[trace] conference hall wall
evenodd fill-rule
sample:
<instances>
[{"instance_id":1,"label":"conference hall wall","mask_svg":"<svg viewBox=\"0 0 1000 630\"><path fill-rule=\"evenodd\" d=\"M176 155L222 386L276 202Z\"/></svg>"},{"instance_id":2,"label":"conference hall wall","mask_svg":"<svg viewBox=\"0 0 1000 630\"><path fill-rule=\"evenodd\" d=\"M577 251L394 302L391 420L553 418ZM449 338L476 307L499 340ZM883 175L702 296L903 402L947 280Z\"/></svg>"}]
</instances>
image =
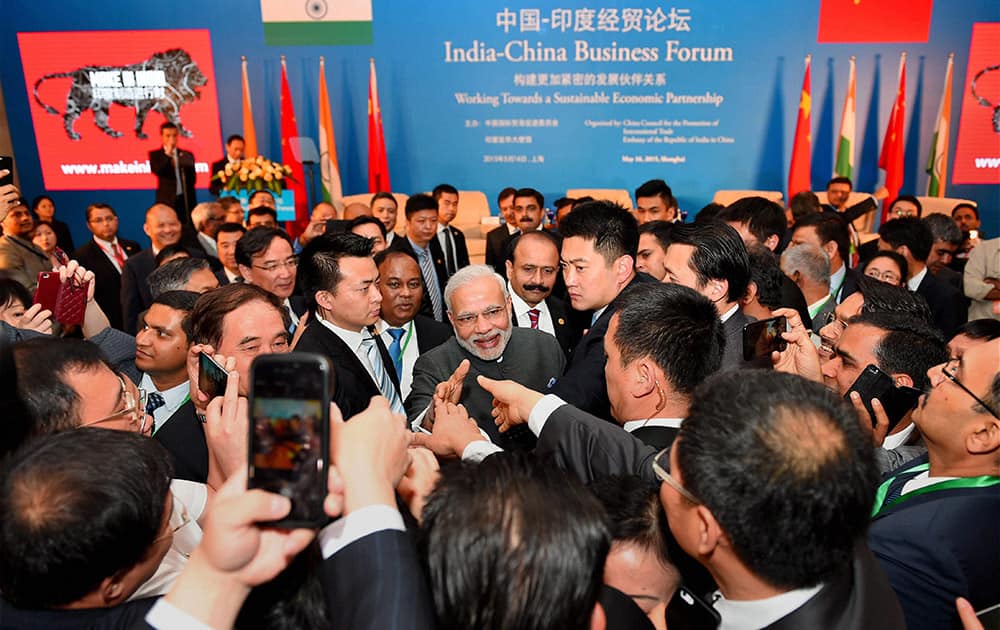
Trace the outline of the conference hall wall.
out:
<instances>
[{"instance_id":1,"label":"conference hall wall","mask_svg":"<svg viewBox=\"0 0 1000 630\"><path fill-rule=\"evenodd\" d=\"M785 190L806 54L812 54L812 186L820 190L833 171L851 55L857 58L856 189L871 192L883 179L877 159L895 96L900 53L907 52L904 193L925 194L927 162L949 54L955 54L947 195L977 200L988 236L1000 236L1000 128L994 128L1000 96L1000 6L993 0L862 0L677 1L393 2L386 0L174 0L170 2L8 0L0 30L0 74L20 182L29 197L47 190L78 238L86 237L82 211L87 203L103 199L118 209L125 236L141 237L142 212L153 200L153 177L144 172L146 152L157 147L162 114L154 109L144 121L145 139L136 136L137 102L177 101L180 119L192 135L180 140L205 165L222 157L222 138L242 131L241 54L246 56L260 153L280 159L280 55L285 55L299 133L318 140L318 76L320 55L324 58L344 193L367 192L369 58L375 58L392 186L398 192L426 190L443 181L494 195L503 185L533 186L551 202L569 187L632 188L648 178L663 177L675 189L682 208L693 213L722 188ZM88 66L105 66L94 78L102 87L86 97L71 89L89 81ZM114 99L106 122L86 108L100 99ZM83 113L66 129L67 96ZM177 100L189 88L200 94L192 103ZM199 196L207 200L207 173L201 173ZM178 48L191 60L165 55Z\"/></svg>"}]
</instances>

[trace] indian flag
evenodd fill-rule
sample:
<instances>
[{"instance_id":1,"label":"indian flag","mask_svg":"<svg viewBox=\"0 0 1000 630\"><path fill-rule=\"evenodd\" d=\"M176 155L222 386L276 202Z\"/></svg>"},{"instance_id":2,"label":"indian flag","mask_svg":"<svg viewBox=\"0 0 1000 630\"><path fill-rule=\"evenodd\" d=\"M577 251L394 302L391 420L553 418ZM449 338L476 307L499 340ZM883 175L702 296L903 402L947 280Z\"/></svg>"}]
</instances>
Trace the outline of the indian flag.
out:
<instances>
[{"instance_id":1,"label":"indian flag","mask_svg":"<svg viewBox=\"0 0 1000 630\"><path fill-rule=\"evenodd\" d=\"M853 179L854 163L854 153L856 118L856 90L855 57L851 55L848 87L842 114L842 121L835 165L835 175Z\"/></svg>"},{"instance_id":2,"label":"indian flag","mask_svg":"<svg viewBox=\"0 0 1000 630\"><path fill-rule=\"evenodd\" d=\"M260 0L266 45L276 46L299 45L368 45L373 43L372 18L372 0Z\"/></svg>"},{"instance_id":3,"label":"indian flag","mask_svg":"<svg viewBox=\"0 0 1000 630\"><path fill-rule=\"evenodd\" d=\"M319 92L319 136L321 177L323 189L323 200L327 202L339 201L343 197L341 183L330 104L325 76L325 66L324 57L320 56Z\"/></svg>"},{"instance_id":4,"label":"indian flag","mask_svg":"<svg viewBox=\"0 0 1000 630\"><path fill-rule=\"evenodd\" d=\"M926 171L930 175L927 187L927 195L934 197L945 197L947 170L952 83L953 61L953 52L949 57L942 97L939 108Z\"/></svg>"}]
</instances>

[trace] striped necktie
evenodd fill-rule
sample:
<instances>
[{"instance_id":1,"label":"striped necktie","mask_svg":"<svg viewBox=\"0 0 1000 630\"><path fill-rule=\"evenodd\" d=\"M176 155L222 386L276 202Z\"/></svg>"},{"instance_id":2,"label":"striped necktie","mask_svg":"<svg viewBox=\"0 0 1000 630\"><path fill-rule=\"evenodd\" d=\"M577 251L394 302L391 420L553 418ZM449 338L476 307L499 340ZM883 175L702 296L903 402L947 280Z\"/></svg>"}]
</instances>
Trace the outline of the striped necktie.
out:
<instances>
[{"instance_id":1,"label":"striped necktie","mask_svg":"<svg viewBox=\"0 0 1000 630\"><path fill-rule=\"evenodd\" d=\"M378 388L382 394L388 399L392 411L398 413L405 414L402 403L394 385L385 367L380 353L374 338L370 334L363 339L361 346L364 351L369 364L372 368Z\"/></svg>"},{"instance_id":2,"label":"striped necktie","mask_svg":"<svg viewBox=\"0 0 1000 630\"><path fill-rule=\"evenodd\" d=\"M418 255L421 270L425 285L431 301L434 318L438 321L443 321L444 317L443 301L438 283L435 269L430 255L429 248L423 248Z\"/></svg>"},{"instance_id":3,"label":"striped necktie","mask_svg":"<svg viewBox=\"0 0 1000 630\"><path fill-rule=\"evenodd\" d=\"M540 309L534 308L527 311L529 317L530 323L530 328L534 329L538 329L539 323Z\"/></svg>"}]
</instances>

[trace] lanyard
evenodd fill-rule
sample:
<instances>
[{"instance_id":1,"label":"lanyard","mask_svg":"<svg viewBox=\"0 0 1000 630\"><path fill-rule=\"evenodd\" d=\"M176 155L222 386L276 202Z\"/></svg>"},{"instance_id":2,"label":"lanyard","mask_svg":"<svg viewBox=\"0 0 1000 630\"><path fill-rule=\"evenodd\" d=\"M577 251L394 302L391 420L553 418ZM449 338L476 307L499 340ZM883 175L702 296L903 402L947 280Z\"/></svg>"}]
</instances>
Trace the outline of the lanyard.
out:
<instances>
[{"instance_id":1,"label":"lanyard","mask_svg":"<svg viewBox=\"0 0 1000 630\"><path fill-rule=\"evenodd\" d=\"M415 325L413 320L409 321L407 327L407 333L401 346L400 355L401 358L404 355L407 347L411 340L413 332Z\"/></svg>"},{"instance_id":2,"label":"lanyard","mask_svg":"<svg viewBox=\"0 0 1000 630\"><path fill-rule=\"evenodd\" d=\"M819 304L813 309L808 309L809 313L811 319L815 318L816 314L828 303L830 299L833 299L833 295L828 295L827 299L823 300L823 302ZM844 285L842 281L841 286ZM846 280L846 274L845 277Z\"/></svg>"},{"instance_id":3,"label":"lanyard","mask_svg":"<svg viewBox=\"0 0 1000 630\"><path fill-rule=\"evenodd\" d=\"M872 519L877 518L890 508L914 497L942 490L969 488L985 488L1000 484L1000 477L994 476L986 476L952 479L936 483L905 494L886 504L886 497L890 487L899 475L886 479L878 488L872 512ZM922 472L929 469L929 463L924 463L907 470L902 474Z\"/></svg>"}]
</instances>

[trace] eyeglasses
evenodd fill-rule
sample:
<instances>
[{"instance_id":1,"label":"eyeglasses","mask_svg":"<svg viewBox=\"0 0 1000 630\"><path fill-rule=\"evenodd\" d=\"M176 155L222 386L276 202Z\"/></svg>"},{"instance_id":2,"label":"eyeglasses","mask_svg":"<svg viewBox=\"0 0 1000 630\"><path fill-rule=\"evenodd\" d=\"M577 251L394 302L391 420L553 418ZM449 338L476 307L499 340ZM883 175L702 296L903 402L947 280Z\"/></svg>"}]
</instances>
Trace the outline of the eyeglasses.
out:
<instances>
[{"instance_id":1,"label":"eyeglasses","mask_svg":"<svg viewBox=\"0 0 1000 630\"><path fill-rule=\"evenodd\" d=\"M670 446L657 454L652 463L654 473L661 481L665 482L671 486L687 500L696 505L700 505L701 501L681 485L670 473Z\"/></svg>"},{"instance_id":2,"label":"eyeglasses","mask_svg":"<svg viewBox=\"0 0 1000 630\"><path fill-rule=\"evenodd\" d=\"M122 396L125 402L124 408L106 417L81 424L77 428L91 426L119 420L128 417L132 426L138 425L138 433L144 433L148 418L145 410L147 395L143 389L136 389L134 393L127 385L123 377L119 376L118 379L120 384Z\"/></svg>"},{"instance_id":3,"label":"eyeglasses","mask_svg":"<svg viewBox=\"0 0 1000 630\"><path fill-rule=\"evenodd\" d=\"M837 323L841 329L841 333L848 327L848 323L838 318L835 312L828 313L824 322L824 325L829 325L835 323Z\"/></svg>"},{"instance_id":4,"label":"eyeglasses","mask_svg":"<svg viewBox=\"0 0 1000 630\"><path fill-rule=\"evenodd\" d=\"M871 270L865 271L865 276L878 280L892 284L898 284L902 278L894 272L890 271L879 272L879 271L873 269Z\"/></svg>"},{"instance_id":5,"label":"eyeglasses","mask_svg":"<svg viewBox=\"0 0 1000 630\"><path fill-rule=\"evenodd\" d=\"M958 368L960 359L953 359L942 365L942 371L945 377L965 392L989 413L1000 421L1000 414L978 396L970 390L967 386L960 382L955 374Z\"/></svg>"},{"instance_id":6,"label":"eyeglasses","mask_svg":"<svg viewBox=\"0 0 1000 630\"><path fill-rule=\"evenodd\" d=\"M917 216L916 211L912 209L895 209L891 210L891 214L898 218L914 217Z\"/></svg>"},{"instance_id":7,"label":"eyeglasses","mask_svg":"<svg viewBox=\"0 0 1000 630\"><path fill-rule=\"evenodd\" d=\"M273 261L263 265L251 265L254 267L269 273L273 273L282 268L286 268L295 272L299 263L298 258L293 256L283 261Z\"/></svg>"},{"instance_id":8,"label":"eyeglasses","mask_svg":"<svg viewBox=\"0 0 1000 630\"><path fill-rule=\"evenodd\" d=\"M477 321L480 316L484 317L489 322L494 323L499 320L501 315L506 313L506 308L502 306L492 306L479 313L463 313L453 318L456 325L462 328L472 326Z\"/></svg>"}]
</instances>

